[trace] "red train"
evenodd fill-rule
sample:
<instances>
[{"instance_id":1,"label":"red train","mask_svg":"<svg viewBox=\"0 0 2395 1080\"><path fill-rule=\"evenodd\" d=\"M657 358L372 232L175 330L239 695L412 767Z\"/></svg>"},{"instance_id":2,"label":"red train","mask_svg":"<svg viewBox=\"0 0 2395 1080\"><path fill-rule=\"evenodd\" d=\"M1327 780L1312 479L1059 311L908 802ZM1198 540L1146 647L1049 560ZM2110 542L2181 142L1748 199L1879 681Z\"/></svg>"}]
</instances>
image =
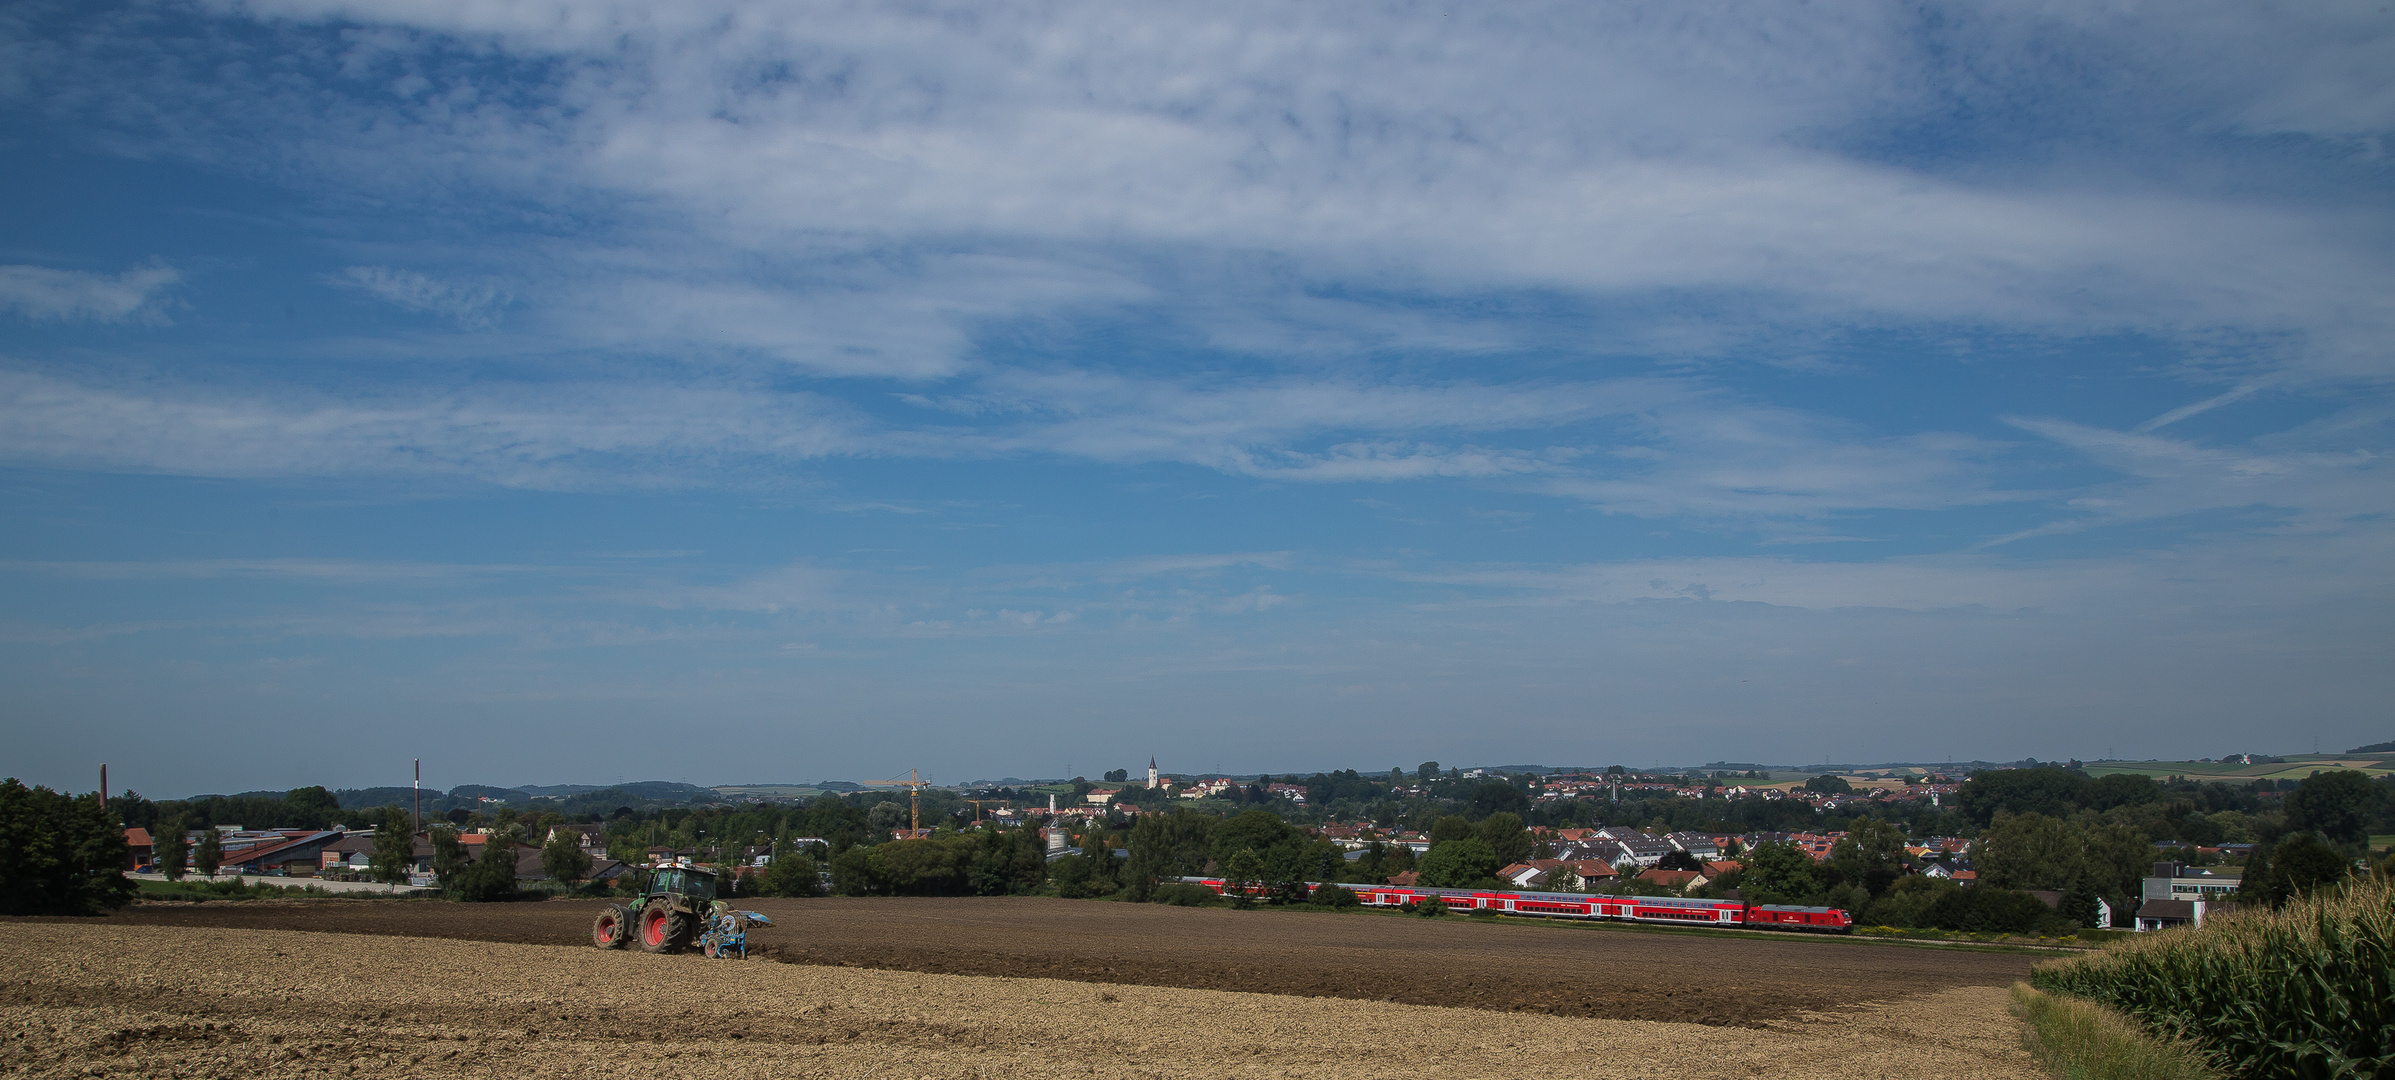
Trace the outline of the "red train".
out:
<instances>
[{"instance_id":1,"label":"red train","mask_svg":"<svg viewBox=\"0 0 2395 1080\"><path fill-rule=\"evenodd\" d=\"M1849 933L1854 922L1850 913L1836 908L1746 904L1730 900L1447 889L1400 886L1347 885L1366 906L1398 907L1434 900L1457 912L1490 911L1506 914L1575 919L1603 919L1692 925L1747 926ZM1181 878L1183 882L1205 886L1219 894L1228 892L1224 878ZM1321 883L1308 883L1309 893L1322 887Z\"/></svg>"}]
</instances>

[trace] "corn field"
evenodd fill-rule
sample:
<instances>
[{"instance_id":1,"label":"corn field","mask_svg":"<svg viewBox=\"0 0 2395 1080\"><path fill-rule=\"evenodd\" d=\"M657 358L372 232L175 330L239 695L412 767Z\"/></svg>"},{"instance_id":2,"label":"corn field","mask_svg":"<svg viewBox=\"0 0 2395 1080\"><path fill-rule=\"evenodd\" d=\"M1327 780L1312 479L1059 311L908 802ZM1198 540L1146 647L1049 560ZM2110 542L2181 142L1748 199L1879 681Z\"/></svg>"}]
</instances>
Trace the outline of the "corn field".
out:
<instances>
[{"instance_id":1,"label":"corn field","mask_svg":"<svg viewBox=\"0 0 2395 1080\"><path fill-rule=\"evenodd\" d=\"M2327 1078L2395 1076L2395 882L2358 882L2290 903L2278 910L2250 910L2197 928L2159 932L2116 944L2093 955L2039 964L2030 981L2038 988L2099 1002L2138 1019L2163 1036L2192 1040L2235 1075L2250 1077Z\"/></svg>"}]
</instances>

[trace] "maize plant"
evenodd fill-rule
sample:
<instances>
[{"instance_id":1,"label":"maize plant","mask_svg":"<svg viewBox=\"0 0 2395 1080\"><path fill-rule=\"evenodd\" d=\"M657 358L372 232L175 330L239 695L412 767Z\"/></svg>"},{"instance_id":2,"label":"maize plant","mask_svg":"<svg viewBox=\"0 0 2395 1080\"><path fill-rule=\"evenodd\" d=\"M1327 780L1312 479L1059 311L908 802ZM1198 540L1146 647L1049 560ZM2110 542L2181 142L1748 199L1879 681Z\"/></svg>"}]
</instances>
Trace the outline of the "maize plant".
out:
<instances>
[{"instance_id":1,"label":"maize plant","mask_svg":"<svg viewBox=\"0 0 2395 1080\"><path fill-rule=\"evenodd\" d=\"M2255 909L2211 921L2202 927L2153 933L2114 945L2093 955L2038 964L2031 981L2038 988L2099 1002L2136 1018L2165 1037L2190 1039L2237 1075L2249 1077L2354 1078L2395 1075L2395 885L2382 879L2325 890L2274 911Z\"/></svg>"}]
</instances>

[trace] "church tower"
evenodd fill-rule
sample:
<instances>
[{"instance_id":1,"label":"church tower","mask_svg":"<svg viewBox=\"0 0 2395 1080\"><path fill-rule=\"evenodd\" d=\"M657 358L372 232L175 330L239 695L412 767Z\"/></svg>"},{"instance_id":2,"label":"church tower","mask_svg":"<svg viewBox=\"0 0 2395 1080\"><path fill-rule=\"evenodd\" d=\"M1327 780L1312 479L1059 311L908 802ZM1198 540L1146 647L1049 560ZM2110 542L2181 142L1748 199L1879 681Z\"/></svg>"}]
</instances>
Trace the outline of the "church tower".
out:
<instances>
[{"instance_id":1,"label":"church tower","mask_svg":"<svg viewBox=\"0 0 2395 1080\"><path fill-rule=\"evenodd\" d=\"M1152 757L1147 770L1147 777L1146 788L1150 790L1156 789L1161 785L1156 760Z\"/></svg>"}]
</instances>

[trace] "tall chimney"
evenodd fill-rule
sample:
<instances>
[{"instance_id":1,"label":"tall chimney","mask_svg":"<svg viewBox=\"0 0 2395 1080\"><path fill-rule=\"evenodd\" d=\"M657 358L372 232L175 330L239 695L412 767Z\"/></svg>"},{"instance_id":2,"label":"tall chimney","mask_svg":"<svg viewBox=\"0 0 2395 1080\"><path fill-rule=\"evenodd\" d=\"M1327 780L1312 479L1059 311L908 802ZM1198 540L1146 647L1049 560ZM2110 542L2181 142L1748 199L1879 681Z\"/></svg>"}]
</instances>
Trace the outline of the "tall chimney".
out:
<instances>
[{"instance_id":1,"label":"tall chimney","mask_svg":"<svg viewBox=\"0 0 2395 1080\"><path fill-rule=\"evenodd\" d=\"M98 800L101 809L105 810L109 786L108 779L108 766L103 762L100 766L100 778L98 794Z\"/></svg>"},{"instance_id":2,"label":"tall chimney","mask_svg":"<svg viewBox=\"0 0 2395 1080\"><path fill-rule=\"evenodd\" d=\"M421 759L414 759L414 807L411 834L422 831L421 826Z\"/></svg>"}]
</instances>

